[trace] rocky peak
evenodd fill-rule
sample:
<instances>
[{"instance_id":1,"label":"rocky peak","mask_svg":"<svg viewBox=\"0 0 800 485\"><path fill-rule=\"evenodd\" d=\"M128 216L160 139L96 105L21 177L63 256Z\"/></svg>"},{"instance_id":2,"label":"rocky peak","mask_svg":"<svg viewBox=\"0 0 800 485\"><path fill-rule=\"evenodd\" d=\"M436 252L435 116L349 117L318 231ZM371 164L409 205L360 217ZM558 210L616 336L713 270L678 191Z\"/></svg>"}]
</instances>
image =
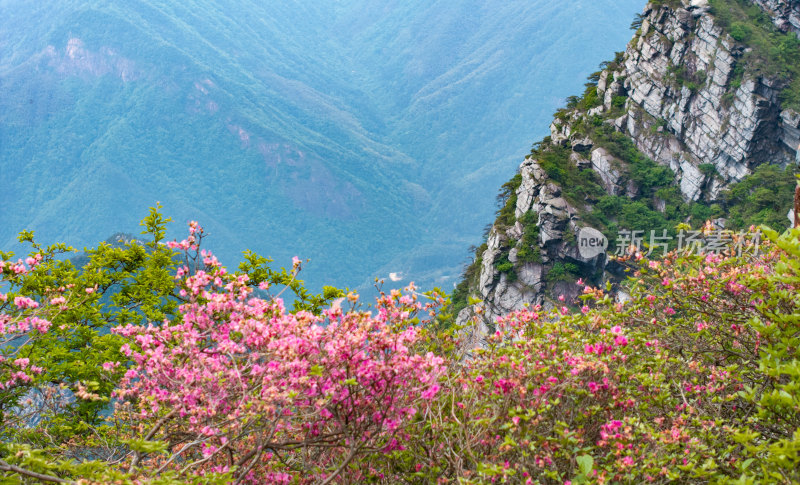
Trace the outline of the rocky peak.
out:
<instances>
[{"instance_id":1,"label":"rocky peak","mask_svg":"<svg viewBox=\"0 0 800 485\"><path fill-rule=\"evenodd\" d=\"M473 345L479 344L484 336L493 331L493 323L497 317L511 311L523 309L525 305L547 305L547 294L564 295L565 299L574 300L580 290L562 269L566 263L587 272L602 271L606 261L604 254L589 258L582 257L574 243L574 236L583 225L578 210L562 197L562 187L553 182L535 159L527 158L520 167L521 181L515 192L514 214L516 221L511 225L495 223L488 236L485 250L479 256L479 278L477 282L477 296L482 302L464 308L458 315L458 321L463 324L471 319L477 324L468 328Z\"/></svg>"},{"instance_id":2,"label":"rocky peak","mask_svg":"<svg viewBox=\"0 0 800 485\"><path fill-rule=\"evenodd\" d=\"M529 305L550 305L574 301L580 289L574 282L579 276L596 285L616 278L605 254L582 258L575 239L582 227L607 231L610 215L594 212L601 200L613 212L615 204L628 204L621 212L641 213L643 220L660 222L666 228L668 213L677 213L676 204L712 204L723 189L743 179L761 164L790 165L800 159L800 113L783 105L782 98L791 79L765 71L752 61L751 47L732 37L714 17L708 0L683 0L678 8L652 1L640 16L641 25L625 51L593 77L596 87L589 86L582 99L573 98L566 109L559 111L550 127L551 135L520 166L513 192L479 252L466 280L469 296L481 301L461 309L456 320L463 325L472 320L476 324L467 326L474 346L492 329L496 317ZM799 1L755 0L781 30L796 30ZM678 201L668 199L671 187L678 187Z\"/></svg>"},{"instance_id":3,"label":"rocky peak","mask_svg":"<svg viewBox=\"0 0 800 485\"><path fill-rule=\"evenodd\" d=\"M615 122L618 128L632 138L643 153L676 172L681 190L688 199L713 198L722 185L744 178L755 166L765 163L787 164L794 161L797 153L797 111L781 108L779 94L786 84L777 79L742 71L740 60L744 50L716 24L707 7L683 8L655 7L651 5L645 11L640 31L628 46L623 67L612 74L615 79L624 79L623 87L629 98L626 114ZM712 163L720 177L718 183L707 185L698 165Z\"/></svg>"}]
</instances>

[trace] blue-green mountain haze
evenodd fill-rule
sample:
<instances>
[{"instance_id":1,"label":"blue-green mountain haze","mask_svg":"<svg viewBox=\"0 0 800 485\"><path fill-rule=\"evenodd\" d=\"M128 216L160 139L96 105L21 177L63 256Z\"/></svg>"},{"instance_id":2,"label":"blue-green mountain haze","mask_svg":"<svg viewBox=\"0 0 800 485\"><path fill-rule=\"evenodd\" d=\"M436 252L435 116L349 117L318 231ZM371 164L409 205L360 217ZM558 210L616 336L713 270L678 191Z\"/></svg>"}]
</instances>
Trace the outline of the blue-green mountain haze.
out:
<instances>
[{"instance_id":1,"label":"blue-green mountain haze","mask_svg":"<svg viewBox=\"0 0 800 485\"><path fill-rule=\"evenodd\" d=\"M175 221L173 237L181 236L184 222L195 218L210 232L209 246L230 265L246 247L288 265L292 255L313 259L302 275L315 287L323 283L355 287L394 271L423 284L450 287L457 280L469 245L479 241L482 227L493 218L495 189L508 179L532 142L545 134L553 112L568 95L581 92L585 77L629 40L628 25L644 0L373 1L132 0L128 1L0 0L0 248L11 248L20 229L34 229L40 241L63 241L78 247L92 245L117 231L132 232L156 200Z\"/></svg>"}]
</instances>

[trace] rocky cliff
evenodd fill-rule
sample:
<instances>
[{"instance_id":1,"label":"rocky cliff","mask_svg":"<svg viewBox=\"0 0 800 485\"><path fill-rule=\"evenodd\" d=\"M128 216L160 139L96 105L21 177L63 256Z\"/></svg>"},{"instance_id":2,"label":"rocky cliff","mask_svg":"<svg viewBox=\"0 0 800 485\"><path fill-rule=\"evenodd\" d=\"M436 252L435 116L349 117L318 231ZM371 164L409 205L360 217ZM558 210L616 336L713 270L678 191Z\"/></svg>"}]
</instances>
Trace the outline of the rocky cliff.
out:
<instances>
[{"instance_id":1,"label":"rocky cliff","mask_svg":"<svg viewBox=\"0 0 800 485\"><path fill-rule=\"evenodd\" d=\"M764 46L749 46L745 37L759 34L764 25L733 23L724 19L758 5L777 29L758 38L779 39L779 30L797 32L799 1L757 0L748 4L740 0L682 1L649 3L633 27L639 27L626 50L592 77L582 98L571 98L567 108L559 111L551 127L551 136L539 143L519 168L519 174L504 187L503 207L453 299L462 299L458 321L471 329L476 345L491 328L495 317L524 306L574 300L580 288L574 282L579 276L594 283L606 282L613 271L604 252L588 258L579 253L575 235L583 228L592 227L613 238L619 229L665 229L675 224L720 215L719 194L766 163L785 167L796 163L800 141L800 114L791 100L792 73L780 68L781 59L759 57ZM649 227L629 227L639 221ZM770 71L769 62L780 66Z\"/></svg>"},{"instance_id":2,"label":"rocky cliff","mask_svg":"<svg viewBox=\"0 0 800 485\"><path fill-rule=\"evenodd\" d=\"M759 5L764 11L768 12L774 23L780 30L785 31L791 30L796 33L800 33L800 2L793 0L755 0L755 3Z\"/></svg>"}]
</instances>

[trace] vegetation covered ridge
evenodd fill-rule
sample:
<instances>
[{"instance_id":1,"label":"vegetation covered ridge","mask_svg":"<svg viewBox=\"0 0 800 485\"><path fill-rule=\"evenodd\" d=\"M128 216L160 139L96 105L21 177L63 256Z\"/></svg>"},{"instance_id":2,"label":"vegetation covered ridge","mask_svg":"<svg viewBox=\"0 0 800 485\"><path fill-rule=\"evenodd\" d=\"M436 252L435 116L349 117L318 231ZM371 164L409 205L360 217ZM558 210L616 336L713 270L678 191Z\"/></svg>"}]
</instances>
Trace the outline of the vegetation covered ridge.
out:
<instances>
[{"instance_id":1,"label":"vegetation covered ridge","mask_svg":"<svg viewBox=\"0 0 800 485\"><path fill-rule=\"evenodd\" d=\"M604 274L568 252L575 243L575 232L581 227L592 227L604 233L613 252L621 231L644 230L645 234L666 234L674 240L680 226L697 228L710 219L732 231L763 224L779 229L787 228L797 163L782 167L781 160L762 163L745 158L740 162L748 167L743 175L732 180L710 160L698 159L687 169L684 161L696 157L676 134L684 128L672 126L679 118L668 120L655 117L631 97L624 74L638 70L629 66L641 45L640 38L660 35L651 24L645 33L643 20L663 17L655 11L662 7L663 15L672 15L685 4L678 2L652 2L631 26L636 32L627 52L618 52L612 61L602 63L599 70L589 76L583 95L568 97L566 106L555 113L550 135L534 145L527 159L545 171L546 179L535 182L540 186L554 184L567 205L569 219L562 237L567 250L549 251L554 258L540 257L548 244L553 246L553 235L547 240L538 238L541 229L528 226L544 222L535 212L520 214L517 209L520 190L529 192L520 173L503 185L498 196L497 218L484 234L486 241L499 236L500 255L492 255L491 263L505 282L514 283L520 270L531 263L544 264L543 290L517 285L534 298L541 294L554 299L553 284L570 277L599 282ZM800 42L794 34L779 32L759 6L737 0L716 0L706 7L714 23L722 27L722 34L742 52L734 62L733 76L716 89L726 93L719 98L721 103L732 100L744 79L769 79L783 86L779 96L782 107L792 110L794 86L800 79L795 70L800 64ZM486 242L475 249L471 263L467 265L452 297L457 312L487 296L485 251L490 248ZM667 90L661 103L674 103L677 111L684 87L694 94L712 82L704 70L689 74L667 61L669 65L664 82ZM642 146L655 153L657 145L679 146L672 159L655 161L643 152ZM689 198L682 181L694 170L699 194ZM779 130L778 121L768 121L771 129ZM645 130L635 140L630 133L641 129ZM660 55L670 56L669 44Z\"/></svg>"}]
</instances>

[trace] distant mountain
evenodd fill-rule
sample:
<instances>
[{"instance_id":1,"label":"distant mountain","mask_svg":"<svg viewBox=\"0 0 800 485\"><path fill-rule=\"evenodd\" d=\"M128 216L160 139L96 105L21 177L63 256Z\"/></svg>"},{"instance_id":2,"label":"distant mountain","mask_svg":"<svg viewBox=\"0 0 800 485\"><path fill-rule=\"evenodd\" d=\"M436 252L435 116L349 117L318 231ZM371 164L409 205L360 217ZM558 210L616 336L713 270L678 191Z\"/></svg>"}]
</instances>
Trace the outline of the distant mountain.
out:
<instances>
[{"instance_id":1,"label":"distant mountain","mask_svg":"<svg viewBox=\"0 0 800 485\"><path fill-rule=\"evenodd\" d=\"M303 276L315 287L323 282L355 287L394 271L422 283L451 285L458 277L468 244L479 241L481 226L493 217L492 190L510 175L529 140L545 133L552 112L580 86L593 65L625 45L627 26L643 0L503 1L310 1L267 2L219 0L150 1L0 0L0 248L14 247L15 234L24 228L35 230L40 241L62 240L79 247L95 243L118 231L132 232L149 207L160 201L167 215L179 222L198 219L212 236L208 244L231 264L245 247L285 262L294 255L313 259Z\"/></svg>"}]
</instances>

